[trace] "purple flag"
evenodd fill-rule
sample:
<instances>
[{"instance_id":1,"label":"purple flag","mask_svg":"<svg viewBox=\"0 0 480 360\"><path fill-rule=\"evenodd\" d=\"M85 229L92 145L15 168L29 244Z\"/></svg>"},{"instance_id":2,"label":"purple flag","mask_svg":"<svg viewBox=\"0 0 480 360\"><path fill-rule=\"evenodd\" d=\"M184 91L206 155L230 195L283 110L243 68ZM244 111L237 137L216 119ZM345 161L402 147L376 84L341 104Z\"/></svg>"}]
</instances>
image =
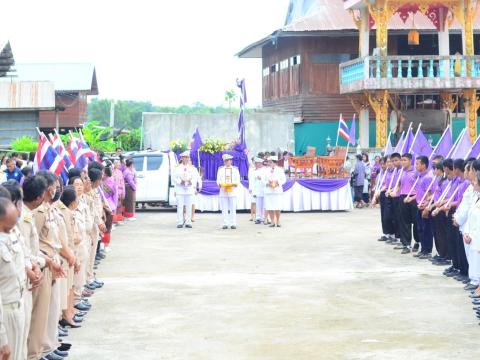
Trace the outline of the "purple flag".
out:
<instances>
[{"instance_id":1,"label":"purple flag","mask_svg":"<svg viewBox=\"0 0 480 360\"><path fill-rule=\"evenodd\" d=\"M433 152L433 156L440 155L446 157L449 153L453 146L453 142L452 135L451 127L448 127L443 134L441 138L437 144Z\"/></svg>"},{"instance_id":2,"label":"purple flag","mask_svg":"<svg viewBox=\"0 0 480 360\"><path fill-rule=\"evenodd\" d=\"M401 149L401 155L403 155L405 153L409 153L411 149L412 143L413 145L414 136L413 132L411 127L410 127L405 138L403 145Z\"/></svg>"},{"instance_id":3,"label":"purple flag","mask_svg":"<svg viewBox=\"0 0 480 360\"><path fill-rule=\"evenodd\" d=\"M433 150L428 140L425 136L420 128L417 132L416 136L413 143L411 147L411 151L416 157L420 156L424 156L429 157L432 153Z\"/></svg>"},{"instance_id":4,"label":"purple flag","mask_svg":"<svg viewBox=\"0 0 480 360\"><path fill-rule=\"evenodd\" d=\"M402 132L401 136L396 145L393 152L401 154L402 149L404 142L404 133Z\"/></svg>"},{"instance_id":5,"label":"purple flag","mask_svg":"<svg viewBox=\"0 0 480 360\"><path fill-rule=\"evenodd\" d=\"M455 148L450 156L450 158L454 159L458 159L459 158L464 159L469 152L472 146L472 143L468 134L468 131L465 130L462 135Z\"/></svg>"},{"instance_id":6,"label":"purple flag","mask_svg":"<svg viewBox=\"0 0 480 360\"><path fill-rule=\"evenodd\" d=\"M244 106L247 100L246 96L245 81L244 79L240 80L237 80L237 85L240 89L240 111L239 115L238 126L239 138L238 143L235 147L235 150L243 152L247 149L245 137L245 129L244 110Z\"/></svg>"},{"instance_id":7,"label":"purple flag","mask_svg":"<svg viewBox=\"0 0 480 360\"><path fill-rule=\"evenodd\" d=\"M480 154L480 135L476 140L469 153L467 154L466 159L474 157L474 158L478 158L478 157Z\"/></svg>"},{"instance_id":8,"label":"purple flag","mask_svg":"<svg viewBox=\"0 0 480 360\"><path fill-rule=\"evenodd\" d=\"M387 144L386 144L384 156L386 156L390 155L395 151L392 145L390 139L390 135L387 140Z\"/></svg>"},{"instance_id":9,"label":"purple flag","mask_svg":"<svg viewBox=\"0 0 480 360\"><path fill-rule=\"evenodd\" d=\"M351 126L349 132L349 141L354 147L356 144L356 132L355 117L355 113L354 115Z\"/></svg>"},{"instance_id":10,"label":"purple flag","mask_svg":"<svg viewBox=\"0 0 480 360\"><path fill-rule=\"evenodd\" d=\"M190 150L192 151L197 152L200 147L204 145L198 129L197 127L196 130L193 135L192 138L190 145Z\"/></svg>"}]
</instances>

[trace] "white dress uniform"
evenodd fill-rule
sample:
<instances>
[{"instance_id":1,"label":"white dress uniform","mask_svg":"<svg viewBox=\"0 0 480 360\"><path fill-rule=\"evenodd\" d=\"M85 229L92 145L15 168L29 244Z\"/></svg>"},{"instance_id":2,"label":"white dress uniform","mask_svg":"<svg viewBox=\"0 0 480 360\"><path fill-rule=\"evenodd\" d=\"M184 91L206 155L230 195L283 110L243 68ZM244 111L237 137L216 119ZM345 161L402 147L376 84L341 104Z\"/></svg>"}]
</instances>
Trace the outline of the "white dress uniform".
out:
<instances>
[{"instance_id":1,"label":"white dress uniform","mask_svg":"<svg viewBox=\"0 0 480 360\"><path fill-rule=\"evenodd\" d=\"M197 170L194 166L187 164L188 165L179 164L175 170L174 175L175 190L177 205L177 225L183 225L183 207L185 206L186 211L185 218L185 225L191 226L191 222L193 198L195 194L198 182L200 177Z\"/></svg>"},{"instance_id":2,"label":"white dress uniform","mask_svg":"<svg viewBox=\"0 0 480 360\"><path fill-rule=\"evenodd\" d=\"M469 269L469 277L472 284L480 284L480 194L476 192L472 194L472 199L470 206L467 217L467 220L463 228L464 234L468 234L472 240L469 246L469 253L468 257Z\"/></svg>"},{"instance_id":3,"label":"white dress uniform","mask_svg":"<svg viewBox=\"0 0 480 360\"><path fill-rule=\"evenodd\" d=\"M265 169L264 187L264 191L265 209L268 211L281 210L283 207L283 189L282 185L286 183L286 177L283 169L277 166L272 167ZM275 182L279 185L272 187L268 185Z\"/></svg>"},{"instance_id":4,"label":"white dress uniform","mask_svg":"<svg viewBox=\"0 0 480 360\"><path fill-rule=\"evenodd\" d=\"M264 195L264 191L266 180L266 168L262 166L261 168L255 169L249 177L249 186L252 196L252 197L256 199L256 221L263 221L263 219L265 208Z\"/></svg>"},{"instance_id":5,"label":"white dress uniform","mask_svg":"<svg viewBox=\"0 0 480 360\"><path fill-rule=\"evenodd\" d=\"M453 217L457 223L462 234L464 233L465 225L467 221L469 209L473 200L474 194L473 184L470 184L464 193L461 201L457 208L455 213L454 213ZM469 262L470 251L469 249L470 245L465 243L464 242L464 246L467 259Z\"/></svg>"},{"instance_id":6,"label":"white dress uniform","mask_svg":"<svg viewBox=\"0 0 480 360\"><path fill-rule=\"evenodd\" d=\"M8 235L4 233L0 235L0 289L3 311L3 323L6 334L12 353L9 359L16 360L22 360L26 358L24 343L25 312L23 306L23 294L26 284L25 261L25 256L19 240L16 235Z\"/></svg>"},{"instance_id":7,"label":"white dress uniform","mask_svg":"<svg viewBox=\"0 0 480 360\"><path fill-rule=\"evenodd\" d=\"M240 174L238 168L234 166L221 166L217 172L217 183L220 187L219 197L221 209L222 209L223 221L224 226L230 227L232 226L236 226L236 189L240 182ZM227 192L220 184L232 184L231 191Z\"/></svg>"}]
</instances>

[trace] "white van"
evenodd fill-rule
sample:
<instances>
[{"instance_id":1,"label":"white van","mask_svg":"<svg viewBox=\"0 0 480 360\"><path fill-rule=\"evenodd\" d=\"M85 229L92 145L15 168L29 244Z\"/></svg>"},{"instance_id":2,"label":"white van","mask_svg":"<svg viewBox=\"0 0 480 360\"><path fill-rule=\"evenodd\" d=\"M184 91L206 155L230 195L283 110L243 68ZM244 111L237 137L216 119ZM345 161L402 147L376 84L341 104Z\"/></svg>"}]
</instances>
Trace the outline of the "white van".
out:
<instances>
[{"instance_id":1,"label":"white van","mask_svg":"<svg viewBox=\"0 0 480 360\"><path fill-rule=\"evenodd\" d=\"M174 186L172 182L172 174L178 163L175 153L168 151L164 152L160 151L143 151L141 152L128 153L125 157L133 160L134 165L137 175L137 181L136 202L152 206L169 205L175 205L176 201L174 194Z\"/></svg>"}]
</instances>

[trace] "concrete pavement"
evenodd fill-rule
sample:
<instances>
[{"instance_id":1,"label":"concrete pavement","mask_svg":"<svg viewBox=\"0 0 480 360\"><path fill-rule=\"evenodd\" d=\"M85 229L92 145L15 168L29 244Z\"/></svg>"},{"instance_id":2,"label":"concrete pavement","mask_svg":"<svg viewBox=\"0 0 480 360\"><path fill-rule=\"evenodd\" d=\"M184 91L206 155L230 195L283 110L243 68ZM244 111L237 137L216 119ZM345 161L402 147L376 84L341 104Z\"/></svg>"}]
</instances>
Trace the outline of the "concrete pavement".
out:
<instances>
[{"instance_id":1,"label":"concrete pavement","mask_svg":"<svg viewBox=\"0 0 480 360\"><path fill-rule=\"evenodd\" d=\"M257 360L366 359L474 359L480 356L479 337L480 329L462 285L441 275L442 268L435 267L425 260L418 260L409 255L401 255L390 246L376 241L379 231L378 209L364 209L346 213L291 213L282 215L283 227L273 229L248 222L249 214L238 214L238 230L220 230L221 218L219 214L198 214L193 229L176 229L174 212L139 213L137 221L118 228L113 234L112 249L97 274L106 284L91 300L94 305L82 328L71 331L66 341L74 343L69 359L114 359Z\"/></svg>"}]
</instances>

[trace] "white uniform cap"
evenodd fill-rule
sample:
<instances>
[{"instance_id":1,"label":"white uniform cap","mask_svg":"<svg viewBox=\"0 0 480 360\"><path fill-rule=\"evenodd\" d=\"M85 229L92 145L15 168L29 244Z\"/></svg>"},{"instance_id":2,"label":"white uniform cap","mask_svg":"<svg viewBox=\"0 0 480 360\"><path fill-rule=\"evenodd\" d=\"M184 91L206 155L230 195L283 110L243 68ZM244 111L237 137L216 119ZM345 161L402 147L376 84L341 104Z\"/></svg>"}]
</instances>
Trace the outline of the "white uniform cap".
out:
<instances>
[{"instance_id":1,"label":"white uniform cap","mask_svg":"<svg viewBox=\"0 0 480 360\"><path fill-rule=\"evenodd\" d=\"M190 157L190 151L187 150L187 151L182 152L180 155L180 157Z\"/></svg>"},{"instance_id":2,"label":"white uniform cap","mask_svg":"<svg viewBox=\"0 0 480 360\"><path fill-rule=\"evenodd\" d=\"M278 156L271 156L270 159L272 161L276 161L274 162L278 161Z\"/></svg>"},{"instance_id":3,"label":"white uniform cap","mask_svg":"<svg viewBox=\"0 0 480 360\"><path fill-rule=\"evenodd\" d=\"M224 154L223 153L222 158L224 161L226 160L230 160L233 159L233 156L229 154Z\"/></svg>"},{"instance_id":4,"label":"white uniform cap","mask_svg":"<svg viewBox=\"0 0 480 360\"><path fill-rule=\"evenodd\" d=\"M264 160L262 158L256 157L254 159L255 164L256 163L263 163Z\"/></svg>"}]
</instances>

